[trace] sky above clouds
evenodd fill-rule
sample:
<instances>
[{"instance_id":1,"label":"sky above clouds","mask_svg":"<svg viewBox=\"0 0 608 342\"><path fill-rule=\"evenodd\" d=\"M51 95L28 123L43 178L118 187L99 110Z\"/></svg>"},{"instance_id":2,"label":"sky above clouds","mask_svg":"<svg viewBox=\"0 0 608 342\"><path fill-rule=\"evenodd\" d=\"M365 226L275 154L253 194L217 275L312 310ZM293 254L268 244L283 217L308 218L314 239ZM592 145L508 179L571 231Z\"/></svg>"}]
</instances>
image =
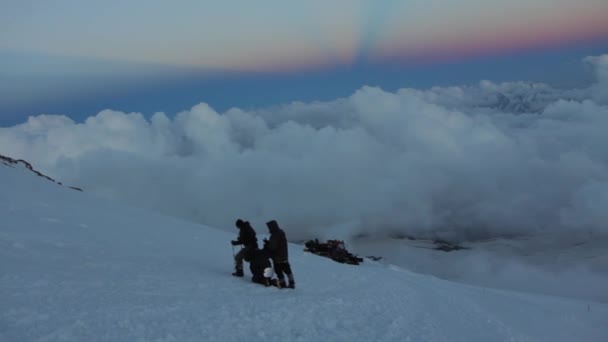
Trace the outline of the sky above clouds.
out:
<instances>
[{"instance_id":1,"label":"sky above clouds","mask_svg":"<svg viewBox=\"0 0 608 342\"><path fill-rule=\"evenodd\" d=\"M266 0L254 3L234 0L219 2L183 1L178 4L158 0L125 2L114 0L101 2L62 0L47 3L8 0L2 15L3 32L0 44L4 48L67 56L90 57L112 60L169 65L187 65L203 69L241 71L279 71L292 68L313 68L320 65L332 65L388 58L405 58L418 55L430 58L453 58L461 55L483 53L532 45L543 47L553 44L605 36L608 32L605 16L608 12L608 4L601 0L569 1L562 0L518 1L489 1L468 0L455 3L449 1L343 0L329 2L314 0L298 4L275 0Z\"/></svg>"},{"instance_id":2,"label":"sky above clouds","mask_svg":"<svg viewBox=\"0 0 608 342\"><path fill-rule=\"evenodd\" d=\"M187 0L176 3L164 1L86 1L60 0L52 2L1 0L0 18L0 125L12 125L38 113L65 114L80 121L106 108L143 112L148 117L158 110L172 115L204 100L222 111L231 107L254 108L294 101L328 100L347 96L365 84L393 91L403 87L425 88L430 86L472 84L483 78L494 81L523 80L543 81L558 85L566 83L590 84L591 77L579 69L578 61L586 55L598 55L608 50L608 3L602 0L477 1L353 0L290 2L271 0L256 2L235 0L212 2Z\"/></svg>"}]
</instances>

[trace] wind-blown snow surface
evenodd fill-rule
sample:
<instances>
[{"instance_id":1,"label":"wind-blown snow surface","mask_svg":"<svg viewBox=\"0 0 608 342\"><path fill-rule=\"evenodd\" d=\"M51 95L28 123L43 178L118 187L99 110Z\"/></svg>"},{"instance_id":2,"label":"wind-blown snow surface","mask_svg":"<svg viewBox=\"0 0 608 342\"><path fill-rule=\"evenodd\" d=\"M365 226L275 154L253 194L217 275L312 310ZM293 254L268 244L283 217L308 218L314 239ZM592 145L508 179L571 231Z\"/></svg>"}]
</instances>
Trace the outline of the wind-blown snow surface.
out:
<instances>
[{"instance_id":1,"label":"wind-blown snow surface","mask_svg":"<svg viewBox=\"0 0 608 342\"><path fill-rule=\"evenodd\" d=\"M608 305L495 290L458 284L367 261L361 266L342 265L301 251L298 245L290 245L293 267L298 284L296 291L267 288L230 276L232 252L228 241L235 236L226 232L101 200L31 175L28 170L0 165L0 270L0 341L409 341L608 341Z\"/></svg>"}]
</instances>

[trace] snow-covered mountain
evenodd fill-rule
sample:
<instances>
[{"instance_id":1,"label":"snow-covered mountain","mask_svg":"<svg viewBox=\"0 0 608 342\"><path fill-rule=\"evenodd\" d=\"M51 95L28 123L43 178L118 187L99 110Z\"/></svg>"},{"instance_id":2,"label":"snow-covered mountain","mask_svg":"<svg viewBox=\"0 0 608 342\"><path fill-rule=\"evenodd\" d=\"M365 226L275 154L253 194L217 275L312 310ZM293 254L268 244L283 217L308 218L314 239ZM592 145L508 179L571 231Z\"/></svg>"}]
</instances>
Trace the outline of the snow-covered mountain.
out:
<instances>
[{"instance_id":1,"label":"snow-covered mountain","mask_svg":"<svg viewBox=\"0 0 608 342\"><path fill-rule=\"evenodd\" d=\"M498 85L490 82L481 82L480 86L476 91L472 91L477 102L470 103L474 106L482 108L490 108L502 113L515 113L519 114L528 113L532 113L541 114L550 104L560 100L582 100L581 95L573 90L568 91L558 90L544 84L520 82L503 83Z\"/></svg>"},{"instance_id":2,"label":"snow-covered mountain","mask_svg":"<svg viewBox=\"0 0 608 342\"><path fill-rule=\"evenodd\" d=\"M290 245L291 262L298 285L296 291L267 288L231 276L233 250L228 242L236 236L229 221L222 230L183 221L92 197L88 193L75 191L34 175L24 166L0 164L0 341L397 341L608 341L608 305L549 296L526 294L458 284L367 260L360 266L344 265L303 252L299 245Z\"/></svg>"}]
</instances>

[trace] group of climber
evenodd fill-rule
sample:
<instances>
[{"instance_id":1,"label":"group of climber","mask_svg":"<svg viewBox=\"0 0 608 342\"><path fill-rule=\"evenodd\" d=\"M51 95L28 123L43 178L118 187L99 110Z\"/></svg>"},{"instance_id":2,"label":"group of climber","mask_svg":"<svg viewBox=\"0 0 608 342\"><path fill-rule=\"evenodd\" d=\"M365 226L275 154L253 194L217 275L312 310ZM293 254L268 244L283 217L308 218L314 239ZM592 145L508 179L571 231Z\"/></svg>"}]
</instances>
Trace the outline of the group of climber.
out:
<instances>
[{"instance_id":1,"label":"group of climber","mask_svg":"<svg viewBox=\"0 0 608 342\"><path fill-rule=\"evenodd\" d=\"M235 266L235 271L232 275L239 277L244 277L243 265L243 261L249 262L252 275L252 282L258 283L267 286L275 286L279 288L295 288L295 283L292 271L288 259L288 246L285 233L279 226L275 219L266 223L270 236L268 240L264 239L264 245L262 249L258 248L256 233L248 221L238 219L235 224L239 230L239 234L236 240L231 241L232 246L241 245L242 249L234 256ZM285 282L285 274L289 282ZM276 279L272 278L276 273Z\"/></svg>"}]
</instances>

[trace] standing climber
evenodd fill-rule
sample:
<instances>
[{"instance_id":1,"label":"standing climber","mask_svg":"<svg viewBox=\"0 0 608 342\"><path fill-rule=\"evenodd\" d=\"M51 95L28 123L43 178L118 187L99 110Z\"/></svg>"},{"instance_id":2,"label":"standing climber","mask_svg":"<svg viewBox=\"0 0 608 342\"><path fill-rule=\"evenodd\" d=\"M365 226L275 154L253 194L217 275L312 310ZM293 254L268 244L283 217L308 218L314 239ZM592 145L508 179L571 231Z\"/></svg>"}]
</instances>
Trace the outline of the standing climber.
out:
<instances>
[{"instance_id":1,"label":"standing climber","mask_svg":"<svg viewBox=\"0 0 608 342\"><path fill-rule=\"evenodd\" d=\"M295 283L292 271L288 259L288 246L285 232L281 229L276 221L273 220L266 223L270 234L270 239L265 241L264 250L268 253L272 260L277 278L277 285L281 288L287 287L291 288L295 288ZM286 273L290 284L286 284L284 277Z\"/></svg>"},{"instance_id":2,"label":"standing climber","mask_svg":"<svg viewBox=\"0 0 608 342\"><path fill-rule=\"evenodd\" d=\"M252 252L258 248L257 243L257 239L256 234L249 222L238 219L235 224L239 231L238 239L230 241L233 246L237 245L241 245L244 247L234 256L235 264L235 271L232 275L240 277L244 277L243 266L243 261L246 257L249 259Z\"/></svg>"}]
</instances>

